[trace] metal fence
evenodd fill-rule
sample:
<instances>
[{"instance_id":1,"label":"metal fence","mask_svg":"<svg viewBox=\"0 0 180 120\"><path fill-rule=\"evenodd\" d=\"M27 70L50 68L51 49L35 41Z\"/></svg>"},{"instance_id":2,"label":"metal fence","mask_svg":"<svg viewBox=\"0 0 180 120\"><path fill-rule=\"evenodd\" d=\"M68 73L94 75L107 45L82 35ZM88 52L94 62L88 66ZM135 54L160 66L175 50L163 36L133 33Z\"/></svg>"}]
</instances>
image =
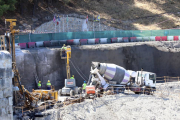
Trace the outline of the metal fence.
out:
<instances>
[{"instance_id":1,"label":"metal fence","mask_svg":"<svg viewBox=\"0 0 180 120\"><path fill-rule=\"evenodd\" d=\"M97 31L79 32L68 32L52 33L34 34L29 33L29 34L20 35L16 35L16 43L31 42L43 41L58 40L78 39L82 39L99 38L108 38L108 42L110 42L110 38L117 37L138 37L155 36L180 36L180 29L170 29L166 30L129 30L111 31Z\"/></svg>"}]
</instances>

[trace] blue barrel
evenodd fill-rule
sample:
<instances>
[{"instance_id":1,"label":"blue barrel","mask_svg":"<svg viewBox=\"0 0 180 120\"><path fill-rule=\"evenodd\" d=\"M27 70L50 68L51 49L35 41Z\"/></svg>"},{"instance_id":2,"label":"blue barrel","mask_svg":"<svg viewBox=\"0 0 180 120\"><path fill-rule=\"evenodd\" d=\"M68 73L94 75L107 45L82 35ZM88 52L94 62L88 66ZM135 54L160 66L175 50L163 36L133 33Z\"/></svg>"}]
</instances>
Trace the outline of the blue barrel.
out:
<instances>
[{"instance_id":1,"label":"blue barrel","mask_svg":"<svg viewBox=\"0 0 180 120\"><path fill-rule=\"evenodd\" d=\"M142 42L143 40L143 38L141 37L135 37L137 38L137 42Z\"/></svg>"},{"instance_id":2,"label":"blue barrel","mask_svg":"<svg viewBox=\"0 0 180 120\"><path fill-rule=\"evenodd\" d=\"M100 38L100 44L106 44L107 42L107 38Z\"/></svg>"},{"instance_id":3,"label":"blue barrel","mask_svg":"<svg viewBox=\"0 0 180 120\"><path fill-rule=\"evenodd\" d=\"M173 41L174 37L175 36L168 36L167 39L169 41Z\"/></svg>"},{"instance_id":4,"label":"blue barrel","mask_svg":"<svg viewBox=\"0 0 180 120\"><path fill-rule=\"evenodd\" d=\"M123 42L123 37L118 37L117 40L118 44L119 43Z\"/></svg>"},{"instance_id":5,"label":"blue barrel","mask_svg":"<svg viewBox=\"0 0 180 120\"><path fill-rule=\"evenodd\" d=\"M44 46L43 42L45 41L39 41L37 42L36 43L36 47L44 47Z\"/></svg>"},{"instance_id":6,"label":"blue barrel","mask_svg":"<svg viewBox=\"0 0 180 120\"><path fill-rule=\"evenodd\" d=\"M150 37L149 36L147 37L143 37L143 41L150 41ZM154 39L155 41L155 36Z\"/></svg>"},{"instance_id":7,"label":"blue barrel","mask_svg":"<svg viewBox=\"0 0 180 120\"><path fill-rule=\"evenodd\" d=\"M65 44L66 45L67 44L67 40L59 40L59 44L63 46Z\"/></svg>"},{"instance_id":8,"label":"blue barrel","mask_svg":"<svg viewBox=\"0 0 180 120\"><path fill-rule=\"evenodd\" d=\"M74 39L73 44L76 45L80 45L80 39Z\"/></svg>"},{"instance_id":9,"label":"blue barrel","mask_svg":"<svg viewBox=\"0 0 180 120\"><path fill-rule=\"evenodd\" d=\"M95 39L88 39L88 44L95 44Z\"/></svg>"},{"instance_id":10,"label":"blue barrel","mask_svg":"<svg viewBox=\"0 0 180 120\"><path fill-rule=\"evenodd\" d=\"M51 46L59 46L60 45L59 40L51 40Z\"/></svg>"}]
</instances>

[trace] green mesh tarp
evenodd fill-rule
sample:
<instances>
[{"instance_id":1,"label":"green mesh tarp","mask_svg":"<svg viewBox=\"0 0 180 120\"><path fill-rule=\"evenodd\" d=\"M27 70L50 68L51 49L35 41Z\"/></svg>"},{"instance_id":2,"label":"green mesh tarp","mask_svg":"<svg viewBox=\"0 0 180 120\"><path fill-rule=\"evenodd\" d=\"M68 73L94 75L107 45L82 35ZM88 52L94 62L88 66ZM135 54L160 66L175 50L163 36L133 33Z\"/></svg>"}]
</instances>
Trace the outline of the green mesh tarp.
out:
<instances>
[{"instance_id":1,"label":"green mesh tarp","mask_svg":"<svg viewBox=\"0 0 180 120\"><path fill-rule=\"evenodd\" d=\"M111 31L97 31L79 32L70 32L54 33L36 34L32 34L20 35L16 35L16 43L31 42L43 41L56 40L60 40L77 39L83 39L100 38L108 38L108 42L110 42L110 38L117 37L138 37L155 36L180 36L180 29L171 29L167 30L129 30Z\"/></svg>"}]
</instances>

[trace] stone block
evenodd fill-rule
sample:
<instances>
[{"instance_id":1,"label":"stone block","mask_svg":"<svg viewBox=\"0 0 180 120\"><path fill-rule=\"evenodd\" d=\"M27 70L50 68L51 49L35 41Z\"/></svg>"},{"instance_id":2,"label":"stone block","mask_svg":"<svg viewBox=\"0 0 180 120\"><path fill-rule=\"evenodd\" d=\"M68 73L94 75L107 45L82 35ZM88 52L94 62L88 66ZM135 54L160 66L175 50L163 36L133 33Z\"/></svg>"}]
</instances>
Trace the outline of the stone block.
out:
<instances>
[{"instance_id":1,"label":"stone block","mask_svg":"<svg viewBox=\"0 0 180 120\"><path fill-rule=\"evenodd\" d=\"M8 120L13 120L13 114L11 113L12 114L8 114Z\"/></svg>"},{"instance_id":2,"label":"stone block","mask_svg":"<svg viewBox=\"0 0 180 120\"><path fill-rule=\"evenodd\" d=\"M13 104L13 102L12 97L9 97L8 100L10 106L14 105Z\"/></svg>"},{"instance_id":3,"label":"stone block","mask_svg":"<svg viewBox=\"0 0 180 120\"><path fill-rule=\"evenodd\" d=\"M10 87L11 88L4 89L3 94L4 98L9 97L13 96L12 95L12 88Z\"/></svg>"},{"instance_id":4,"label":"stone block","mask_svg":"<svg viewBox=\"0 0 180 120\"><path fill-rule=\"evenodd\" d=\"M4 68L0 68L0 78L5 78L6 77L5 74L6 69Z\"/></svg>"},{"instance_id":5,"label":"stone block","mask_svg":"<svg viewBox=\"0 0 180 120\"><path fill-rule=\"evenodd\" d=\"M3 89L5 85L5 78L0 78L0 88Z\"/></svg>"},{"instance_id":6,"label":"stone block","mask_svg":"<svg viewBox=\"0 0 180 120\"><path fill-rule=\"evenodd\" d=\"M3 98L3 92L4 91L0 90L0 99ZM0 102L0 104L1 104L1 103Z\"/></svg>"},{"instance_id":7,"label":"stone block","mask_svg":"<svg viewBox=\"0 0 180 120\"><path fill-rule=\"evenodd\" d=\"M4 98L0 99L0 108L6 108L4 107L8 106L8 99L7 98Z\"/></svg>"},{"instance_id":8,"label":"stone block","mask_svg":"<svg viewBox=\"0 0 180 120\"><path fill-rule=\"evenodd\" d=\"M12 114L13 112L12 106L7 106L6 109L7 114Z\"/></svg>"},{"instance_id":9,"label":"stone block","mask_svg":"<svg viewBox=\"0 0 180 120\"><path fill-rule=\"evenodd\" d=\"M12 76L11 78L7 78L3 79L3 84L2 89L6 89L7 88L11 89L12 87Z\"/></svg>"},{"instance_id":10,"label":"stone block","mask_svg":"<svg viewBox=\"0 0 180 120\"><path fill-rule=\"evenodd\" d=\"M12 67L11 63L12 65L11 55L6 51L0 51L0 61L1 59L0 64L0 68L11 68Z\"/></svg>"},{"instance_id":11,"label":"stone block","mask_svg":"<svg viewBox=\"0 0 180 120\"><path fill-rule=\"evenodd\" d=\"M6 74L6 78L12 78L12 68L8 68L5 70Z\"/></svg>"},{"instance_id":12,"label":"stone block","mask_svg":"<svg viewBox=\"0 0 180 120\"><path fill-rule=\"evenodd\" d=\"M9 116L0 116L0 120L13 120L7 117Z\"/></svg>"},{"instance_id":13,"label":"stone block","mask_svg":"<svg viewBox=\"0 0 180 120\"><path fill-rule=\"evenodd\" d=\"M8 113L6 113L6 109L5 108L1 108L0 111L0 116L4 116ZM2 103L1 102L1 104L2 104Z\"/></svg>"}]
</instances>

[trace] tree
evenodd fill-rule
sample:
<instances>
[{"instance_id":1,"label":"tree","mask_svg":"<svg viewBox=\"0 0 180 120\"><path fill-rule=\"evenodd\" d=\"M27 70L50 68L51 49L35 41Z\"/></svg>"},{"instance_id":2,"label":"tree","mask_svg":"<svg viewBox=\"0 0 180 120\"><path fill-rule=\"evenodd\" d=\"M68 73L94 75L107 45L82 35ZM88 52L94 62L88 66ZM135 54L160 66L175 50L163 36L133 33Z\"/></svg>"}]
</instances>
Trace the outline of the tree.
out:
<instances>
[{"instance_id":1,"label":"tree","mask_svg":"<svg viewBox=\"0 0 180 120\"><path fill-rule=\"evenodd\" d=\"M2 14L9 10L10 11L14 11L15 9L15 5L17 1L15 0L0 0L0 16L4 15Z\"/></svg>"}]
</instances>

